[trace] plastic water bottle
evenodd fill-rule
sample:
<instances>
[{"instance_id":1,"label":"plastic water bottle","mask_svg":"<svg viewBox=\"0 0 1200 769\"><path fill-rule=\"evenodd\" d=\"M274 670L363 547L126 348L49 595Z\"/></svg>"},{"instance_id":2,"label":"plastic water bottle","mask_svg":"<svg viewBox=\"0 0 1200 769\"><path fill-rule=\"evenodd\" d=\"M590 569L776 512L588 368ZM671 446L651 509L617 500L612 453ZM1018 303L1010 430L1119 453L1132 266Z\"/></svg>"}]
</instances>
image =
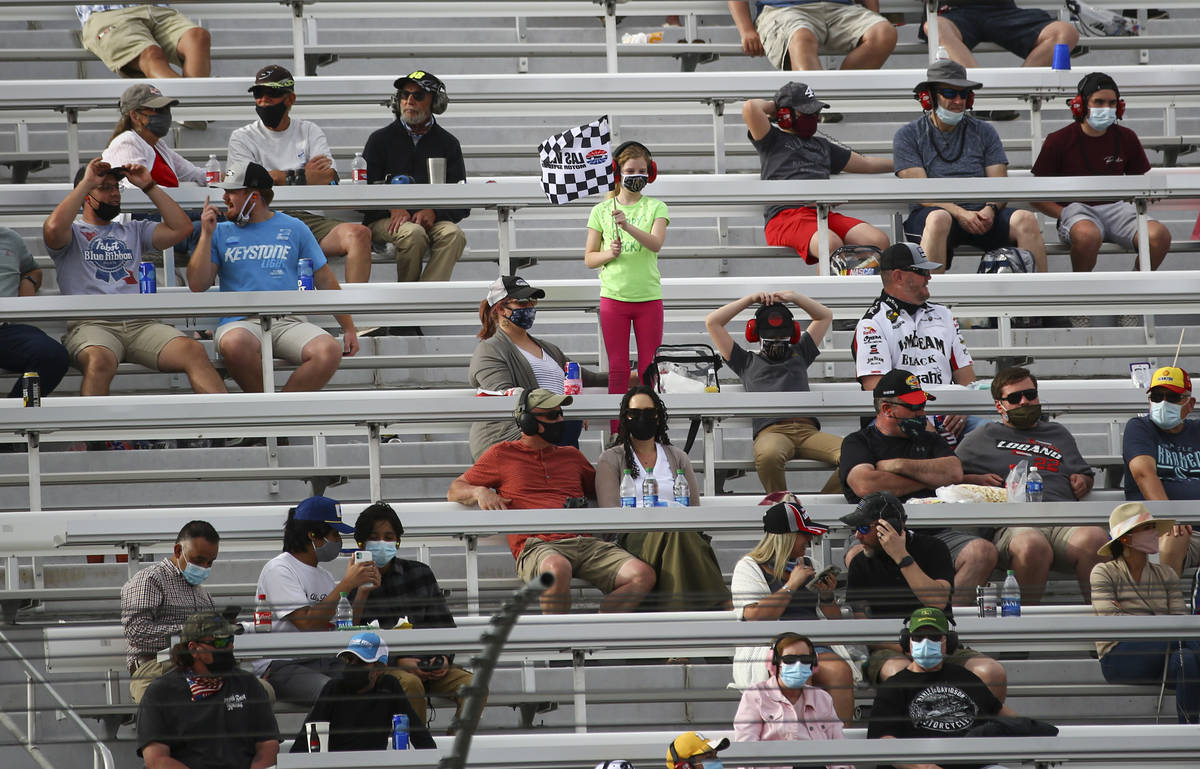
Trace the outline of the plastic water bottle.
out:
<instances>
[{"instance_id":1,"label":"plastic water bottle","mask_svg":"<svg viewBox=\"0 0 1200 769\"><path fill-rule=\"evenodd\" d=\"M1020 587L1015 577L1013 570L1009 569L1001 591L1001 617L1019 617L1021 613L1021 602Z\"/></svg>"},{"instance_id":2,"label":"plastic water bottle","mask_svg":"<svg viewBox=\"0 0 1200 769\"><path fill-rule=\"evenodd\" d=\"M678 469L674 483L673 494L676 503L685 506L690 505L690 488L682 469Z\"/></svg>"},{"instance_id":3,"label":"plastic water bottle","mask_svg":"<svg viewBox=\"0 0 1200 769\"><path fill-rule=\"evenodd\" d=\"M652 508L657 506L659 489L657 480L648 471L642 485L642 508Z\"/></svg>"},{"instance_id":4,"label":"plastic water bottle","mask_svg":"<svg viewBox=\"0 0 1200 769\"><path fill-rule=\"evenodd\" d=\"M1043 481L1040 474L1035 467L1031 466L1026 477L1025 489L1027 502L1041 502L1043 499Z\"/></svg>"},{"instance_id":5,"label":"plastic water bottle","mask_svg":"<svg viewBox=\"0 0 1200 769\"><path fill-rule=\"evenodd\" d=\"M637 501L637 487L629 469L625 469L620 487L620 491L621 507L627 507L632 508L638 506Z\"/></svg>"},{"instance_id":6,"label":"plastic water bottle","mask_svg":"<svg viewBox=\"0 0 1200 769\"><path fill-rule=\"evenodd\" d=\"M254 611L254 633L267 633L271 632L272 628L273 615L269 604L264 593L258 593Z\"/></svg>"},{"instance_id":7,"label":"plastic water bottle","mask_svg":"<svg viewBox=\"0 0 1200 769\"><path fill-rule=\"evenodd\" d=\"M367 183L367 164L361 152L356 152L352 162L351 170L352 172L351 179L352 183Z\"/></svg>"},{"instance_id":8,"label":"plastic water bottle","mask_svg":"<svg viewBox=\"0 0 1200 769\"><path fill-rule=\"evenodd\" d=\"M206 182L210 184L219 183L222 178L222 171L220 163L215 154L210 154L205 169Z\"/></svg>"},{"instance_id":9,"label":"plastic water bottle","mask_svg":"<svg viewBox=\"0 0 1200 769\"><path fill-rule=\"evenodd\" d=\"M582 393L582 387L581 370L578 362L572 361L568 361L565 368L564 389L564 394L569 395L577 395Z\"/></svg>"},{"instance_id":10,"label":"plastic water bottle","mask_svg":"<svg viewBox=\"0 0 1200 769\"><path fill-rule=\"evenodd\" d=\"M353 624L353 615L352 608L346 593L341 591L335 614L335 627L340 630L350 630Z\"/></svg>"}]
</instances>

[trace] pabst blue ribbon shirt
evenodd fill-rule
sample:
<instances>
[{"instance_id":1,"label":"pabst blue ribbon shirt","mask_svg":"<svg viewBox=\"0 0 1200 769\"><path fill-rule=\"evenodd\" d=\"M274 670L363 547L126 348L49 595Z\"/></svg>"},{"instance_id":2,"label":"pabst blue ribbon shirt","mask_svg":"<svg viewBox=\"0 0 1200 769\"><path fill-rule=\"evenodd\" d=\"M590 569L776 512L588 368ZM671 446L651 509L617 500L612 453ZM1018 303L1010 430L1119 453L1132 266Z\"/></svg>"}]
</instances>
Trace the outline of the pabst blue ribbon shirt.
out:
<instances>
[{"instance_id":1,"label":"pabst blue ribbon shirt","mask_svg":"<svg viewBox=\"0 0 1200 769\"><path fill-rule=\"evenodd\" d=\"M152 236L158 222L146 220L136 220L126 223L112 222L101 225L88 224L80 219L71 224L72 237L63 249L48 249L57 271L56 277L61 293L65 295L139 293L137 270L144 248L152 247Z\"/></svg>"},{"instance_id":2,"label":"pabst blue ribbon shirt","mask_svg":"<svg viewBox=\"0 0 1200 769\"><path fill-rule=\"evenodd\" d=\"M857 325L851 347L856 366L856 377L885 374L892 369L903 369L913 373L924 386L953 384L953 371L974 363L962 338L956 321L949 309L943 305L927 302L922 305L911 305L883 292L867 311Z\"/></svg>"}]
</instances>

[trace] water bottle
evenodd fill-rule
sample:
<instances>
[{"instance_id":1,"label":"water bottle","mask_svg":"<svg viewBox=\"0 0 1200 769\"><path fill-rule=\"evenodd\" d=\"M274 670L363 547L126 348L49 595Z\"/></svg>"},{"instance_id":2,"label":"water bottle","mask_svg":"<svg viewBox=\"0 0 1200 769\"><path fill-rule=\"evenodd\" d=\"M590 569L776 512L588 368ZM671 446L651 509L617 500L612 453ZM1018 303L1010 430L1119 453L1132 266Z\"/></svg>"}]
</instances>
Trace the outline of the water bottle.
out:
<instances>
[{"instance_id":1,"label":"water bottle","mask_svg":"<svg viewBox=\"0 0 1200 769\"><path fill-rule=\"evenodd\" d=\"M1021 601L1020 588L1013 571L1009 569L1001 591L1001 617L1019 617L1021 613Z\"/></svg>"},{"instance_id":2,"label":"water bottle","mask_svg":"<svg viewBox=\"0 0 1200 769\"><path fill-rule=\"evenodd\" d=\"M341 591L335 614L335 628L341 630L348 630L352 628L353 622L353 615L352 608L346 593Z\"/></svg>"},{"instance_id":3,"label":"water bottle","mask_svg":"<svg viewBox=\"0 0 1200 769\"><path fill-rule=\"evenodd\" d=\"M220 163L215 154L210 154L205 169L205 175L207 184L219 183L222 178L222 171Z\"/></svg>"},{"instance_id":4,"label":"water bottle","mask_svg":"<svg viewBox=\"0 0 1200 769\"><path fill-rule=\"evenodd\" d=\"M948 60L950 57L948 51L945 46L939 45L936 51L935 58L939 61L944 60Z\"/></svg>"},{"instance_id":5,"label":"water bottle","mask_svg":"<svg viewBox=\"0 0 1200 769\"><path fill-rule=\"evenodd\" d=\"M1032 502L1041 502L1043 499L1043 482L1040 474L1035 467L1031 466L1026 477L1025 488L1027 501Z\"/></svg>"},{"instance_id":6,"label":"water bottle","mask_svg":"<svg viewBox=\"0 0 1200 769\"><path fill-rule=\"evenodd\" d=\"M621 507L637 508L637 487L629 469L625 469L620 487L620 501Z\"/></svg>"},{"instance_id":7,"label":"water bottle","mask_svg":"<svg viewBox=\"0 0 1200 769\"><path fill-rule=\"evenodd\" d=\"M687 507L690 503L690 488L682 469L678 469L674 483L673 494L676 503Z\"/></svg>"},{"instance_id":8,"label":"water bottle","mask_svg":"<svg viewBox=\"0 0 1200 769\"><path fill-rule=\"evenodd\" d=\"M367 164L361 152L356 152L352 162L351 170L352 172L351 179L352 183L367 183Z\"/></svg>"},{"instance_id":9,"label":"water bottle","mask_svg":"<svg viewBox=\"0 0 1200 769\"><path fill-rule=\"evenodd\" d=\"M272 626L272 611L264 593L258 593L254 610L254 633L267 633L271 632Z\"/></svg>"},{"instance_id":10,"label":"water bottle","mask_svg":"<svg viewBox=\"0 0 1200 769\"><path fill-rule=\"evenodd\" d=\"M581 370L578 362L572 361L568 361L565 368L564 389L564 394L569 395L581 395L582 387Z\"/></svg>"},{"instance_id":11,"label":"water bottle","mask_svg":"<svg viewBox=\"0 0 1200 769\"><path fill-rule=\"evenodd\" d=\"M658 501L658 482L648 471L642 485L642 508L652 508L656 506Z\"/></svg>"}]
</instances>

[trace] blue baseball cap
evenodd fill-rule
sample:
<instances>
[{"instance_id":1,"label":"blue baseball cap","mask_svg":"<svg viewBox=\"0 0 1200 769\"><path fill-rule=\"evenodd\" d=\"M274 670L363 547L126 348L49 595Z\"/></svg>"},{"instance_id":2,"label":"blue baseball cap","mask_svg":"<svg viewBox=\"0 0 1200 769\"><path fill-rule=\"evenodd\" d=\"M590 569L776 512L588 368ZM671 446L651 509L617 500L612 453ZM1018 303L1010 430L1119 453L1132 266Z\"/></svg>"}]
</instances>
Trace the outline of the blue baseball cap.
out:
<instances>
[{"instance_id":1,"label":"blue baseball cap","mask_svg":"<svg viewBox=\"0 0 1200 769\"><path fill-rule=\"evenodd\" d=\"M385 642L374 632L363 632L355 635L351 638L346 647L340 654L351 653L366 663L382 662L386 664L388 660L388 648Z\"/></svg>"},{"instance_id":2,"label":"blue baseball cap","mask_svg":"<svg viewBox=\"0 0 1200 769\"><path fill-rule=\"evenodd\" d=\"M313 496L302 501L295 507L294 520L300 520L326 523L341 533L351 534L355 531L352 527L344 523L342 519L340 503L330 498L322 496Z\"/></svg>"}]
</instances>

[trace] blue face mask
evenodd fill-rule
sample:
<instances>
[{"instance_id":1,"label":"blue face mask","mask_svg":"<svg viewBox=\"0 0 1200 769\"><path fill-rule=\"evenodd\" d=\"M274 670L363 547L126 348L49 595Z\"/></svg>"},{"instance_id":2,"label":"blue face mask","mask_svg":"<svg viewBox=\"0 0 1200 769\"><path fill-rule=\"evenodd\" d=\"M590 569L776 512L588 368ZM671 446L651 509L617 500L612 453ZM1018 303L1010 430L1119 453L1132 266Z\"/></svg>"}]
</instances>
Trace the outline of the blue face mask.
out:
<instances>
[{"instance_id":1,"label":"blue face mask","mask_svg":"<svg viewBox=\"0 0 1200 769\"><path fill-rule=\"evenodd\" d=\"M724 769L723 762L719 759L711 759L700 762L703 769Z\"/></svg>"},{"instance_id":2,"label":"blue face mask","mask_svg":"<svg viewBox=\"0 0 1200 769\"><path fill-rule=\"evenodd\" d=\"M812 666L799 662L790 664L785 664L780 667L779 676L781 684L790 689L798 689L804 686L812 674Z\"/></svg>"},{"instance_id":3,"label":"blue face mask","mask_svg":"<svg viewBox=\"0 0 1200 769\"><path fill-rule=\"evenodd\" d=\"M1116 121L1117 117L1115 107L1090 107L1087 119L1089 126L1098 131L1104 131Z\"/></svg>"},{"instance_id":4,"label":"blue face mask","mask_svg":"<svg viewBox=\"0 0 1200 769\"><path fill-rule=\"evenodd\" d=\"M536 307L520 307L512 310L508 320L515 325L526 330L530 329L534 324L536 313Z\"/></svg>"},{"instance_id":5,"label":"blue face mask","mask_svg":"<svg viewBox=\"0 0 1200 769\"><path fill-rule=\"evenodd\" d=\"M374 562L379 568L383 568L395 557L397 550L397 543L388 541L369 541L365 543L365 549L371 553Z\"/></svg>"},{"instance_id":6,"label":"blue face mask","mask_svg":"<svg viewBox=\"0 0 1200 769\"><path fill-rule=\"evenodd\" d=\"M185 561L186 565L182 572L185 579L191 586L197 586L201 584L210 576L211 568L204 568Z\"/></svg>"},{"instance_id":7,"label":"blue face mask","mask_svg":"<svg viewBox=\"0 0 1200 769\"><path fill-rule=\"evenodd\" d=\"M939 105L935 110L935 114L940 121L951 126L956 126L963 118L966 112L956 112L948 110Z\"/></svg>"},{"instance_id":8,"label":"blue face mask","mask_svg":"<svg viewBox=\"0 0 1200 769\"><path fill-rule=\"evenodd\" d=\"M914 639L911 643L912 657L917 664L926 669L936 668L943 660L943 654L940 641L935 641L931 639Z\"/></svg>"},{"instance_id":9,"label":"blue face mask","mask_svg":"<svg viewBox=\"0 0 1200 769\"><path fill-rule=\"evenodd\" d=\"M1152 422L1161 429L1169 430L1179 426L1182 422L1182 404L1173 404L1164 400L1157 403L1150 402L1149 416Z\"/></svg>"}]
</instances>

